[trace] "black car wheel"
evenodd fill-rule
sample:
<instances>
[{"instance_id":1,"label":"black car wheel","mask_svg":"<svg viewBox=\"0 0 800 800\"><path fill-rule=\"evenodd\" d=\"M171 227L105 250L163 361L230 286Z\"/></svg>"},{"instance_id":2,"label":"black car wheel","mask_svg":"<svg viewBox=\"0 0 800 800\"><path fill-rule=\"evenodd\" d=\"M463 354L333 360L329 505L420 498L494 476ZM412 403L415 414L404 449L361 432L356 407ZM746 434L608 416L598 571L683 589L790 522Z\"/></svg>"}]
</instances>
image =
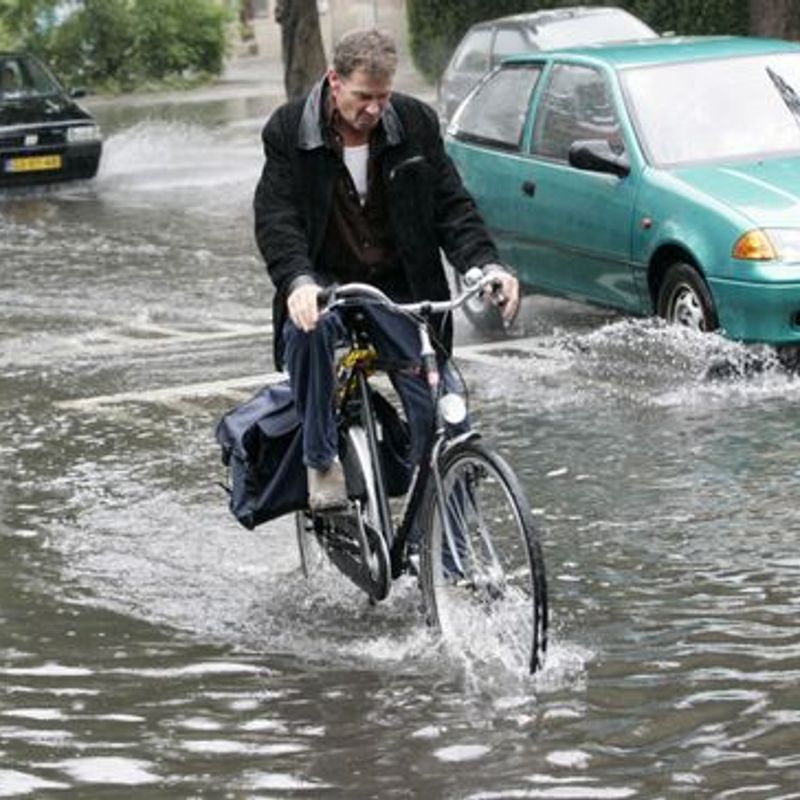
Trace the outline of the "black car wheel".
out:
<instances>
[{"instance_id":1,"label":"black car wheel","mask_svg":"<svg viewBox=\"0 0 800 800\"><path fill-rule=\"evenodd\" d=\"M718 328L718 321L713 300L704 279L694 267L682 262L677 262L668 268L658 294L657 305L657 313L670 323L684 326L697 331L709 332Z\"/></svg>"}]
</instances>

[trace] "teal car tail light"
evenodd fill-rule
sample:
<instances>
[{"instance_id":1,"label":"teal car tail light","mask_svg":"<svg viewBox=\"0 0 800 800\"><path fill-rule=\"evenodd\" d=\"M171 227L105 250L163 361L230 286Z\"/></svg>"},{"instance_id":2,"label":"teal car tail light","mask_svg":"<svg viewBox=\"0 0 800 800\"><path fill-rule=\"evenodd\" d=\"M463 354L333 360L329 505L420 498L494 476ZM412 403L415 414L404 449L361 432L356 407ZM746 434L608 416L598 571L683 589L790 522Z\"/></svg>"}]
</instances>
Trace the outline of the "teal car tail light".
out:
<instances>
[{"instance_id":1,"label":"teal car tail light","mask_svg":"<svg viewBox=\"0 0 800 800\"><path fill-rule=\"evenodd\" d=\"M740 236L734 245L732 253L733 257L737 259L751 261L767 261L800 262L800 229L786 228L774 228L772 229L757 229L751 230Z\"/></svg>"}]
</instances>

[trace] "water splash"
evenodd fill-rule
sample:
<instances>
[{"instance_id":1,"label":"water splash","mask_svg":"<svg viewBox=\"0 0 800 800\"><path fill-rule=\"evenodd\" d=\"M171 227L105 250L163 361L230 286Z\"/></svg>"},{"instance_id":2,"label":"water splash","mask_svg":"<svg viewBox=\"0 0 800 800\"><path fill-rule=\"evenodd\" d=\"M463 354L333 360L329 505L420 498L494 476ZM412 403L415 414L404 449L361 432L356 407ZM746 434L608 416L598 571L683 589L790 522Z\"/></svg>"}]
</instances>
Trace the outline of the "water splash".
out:
<instances>
[{"instance_id":1,"label":"water splash","mask_svg":"<svg viewBox=\"0 0 800 800\"><path fill-rule=\"evenodd\" d=\"M260 169L261 158L256 137L244 139L232 137L227 129L217 130L186 123L149 120L132 126L110 136L105 143L101 168L97 178L98 190L104 195L127 193L132 191L146 193L169 191L214 189L217 194L221 186L244 185L251 191Z\"/></svg>"},{"instance_id":2,"label":"water splash","mask_svg":"<svg viewBox=\"0 0 800 800\"><path fill-rule=\"evenodd\" d=\"M594 405L600 400L642 408L701 406L733 401L740 405L800 394L800 378L796 372L786 368L773 347L733 342L717 334L705 334L666 324L657 318L639 319L624 318L605 324L587 333L559 329L547 335L510 340L492 351L491 363L467 366L480 397L515 402L535 391L537 408L551 410Z\"/></svg>"}]
</instances>

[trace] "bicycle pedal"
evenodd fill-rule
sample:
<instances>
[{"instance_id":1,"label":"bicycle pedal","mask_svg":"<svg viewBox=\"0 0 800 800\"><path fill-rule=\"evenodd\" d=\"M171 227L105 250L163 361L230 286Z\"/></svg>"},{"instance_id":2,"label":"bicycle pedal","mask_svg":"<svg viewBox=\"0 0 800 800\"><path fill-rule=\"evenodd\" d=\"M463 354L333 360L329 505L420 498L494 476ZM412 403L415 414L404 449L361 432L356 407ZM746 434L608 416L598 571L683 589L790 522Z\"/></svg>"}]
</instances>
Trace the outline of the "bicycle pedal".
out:
<instances>
[{"instance_id":1,"label":"bicycle pedal","mask_svg":"<svg viewBox=\"0 0 800 800\"><path fill-rule=\"evenodd\" d=\"M407 556L405 567L406 573L412 577L416 578L420 576L420 557L418 553L412 553Z\"/></svg>"}]
</instances>

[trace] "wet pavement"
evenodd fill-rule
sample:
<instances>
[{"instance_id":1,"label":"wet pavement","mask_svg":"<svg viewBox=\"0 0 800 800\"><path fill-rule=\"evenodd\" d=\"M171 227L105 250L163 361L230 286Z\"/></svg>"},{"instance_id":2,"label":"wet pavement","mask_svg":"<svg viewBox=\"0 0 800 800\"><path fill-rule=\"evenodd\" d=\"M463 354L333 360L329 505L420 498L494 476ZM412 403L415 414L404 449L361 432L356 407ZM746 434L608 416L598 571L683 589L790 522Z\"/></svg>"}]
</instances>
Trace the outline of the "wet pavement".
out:
<instances>
[{"instance_id":1,"label":"wet pavement","mask_svg":"<svg viewBox=\"0 0 800 800\"><path fill-rule=\"evenodd\" d=\"M710 380L715 363L744 364L749 354L741 346L546 298L528 298L511 341L485 342L459 319L459 350L478 426L516 467L542 526L551 588L553 638L545 671L533 679L506 668L502 652L487 663L441 647L425 630L413 581L399 583L386 603L373 607L333 571L303 582L289 519L247 532L227 513L213 428L221 413L264 382L271 371L270 290L252 240L251 196L261 164L259 129L278 96L275 79L254 87L251 73L190 95L93 101L107 136L102 172L90 183L6 192L0 204L0 797L162 798L395 797L457 798L800 797L800 694L798 448L800 381L772 365L744 379Z\"/></svg>"}]
</instances>

